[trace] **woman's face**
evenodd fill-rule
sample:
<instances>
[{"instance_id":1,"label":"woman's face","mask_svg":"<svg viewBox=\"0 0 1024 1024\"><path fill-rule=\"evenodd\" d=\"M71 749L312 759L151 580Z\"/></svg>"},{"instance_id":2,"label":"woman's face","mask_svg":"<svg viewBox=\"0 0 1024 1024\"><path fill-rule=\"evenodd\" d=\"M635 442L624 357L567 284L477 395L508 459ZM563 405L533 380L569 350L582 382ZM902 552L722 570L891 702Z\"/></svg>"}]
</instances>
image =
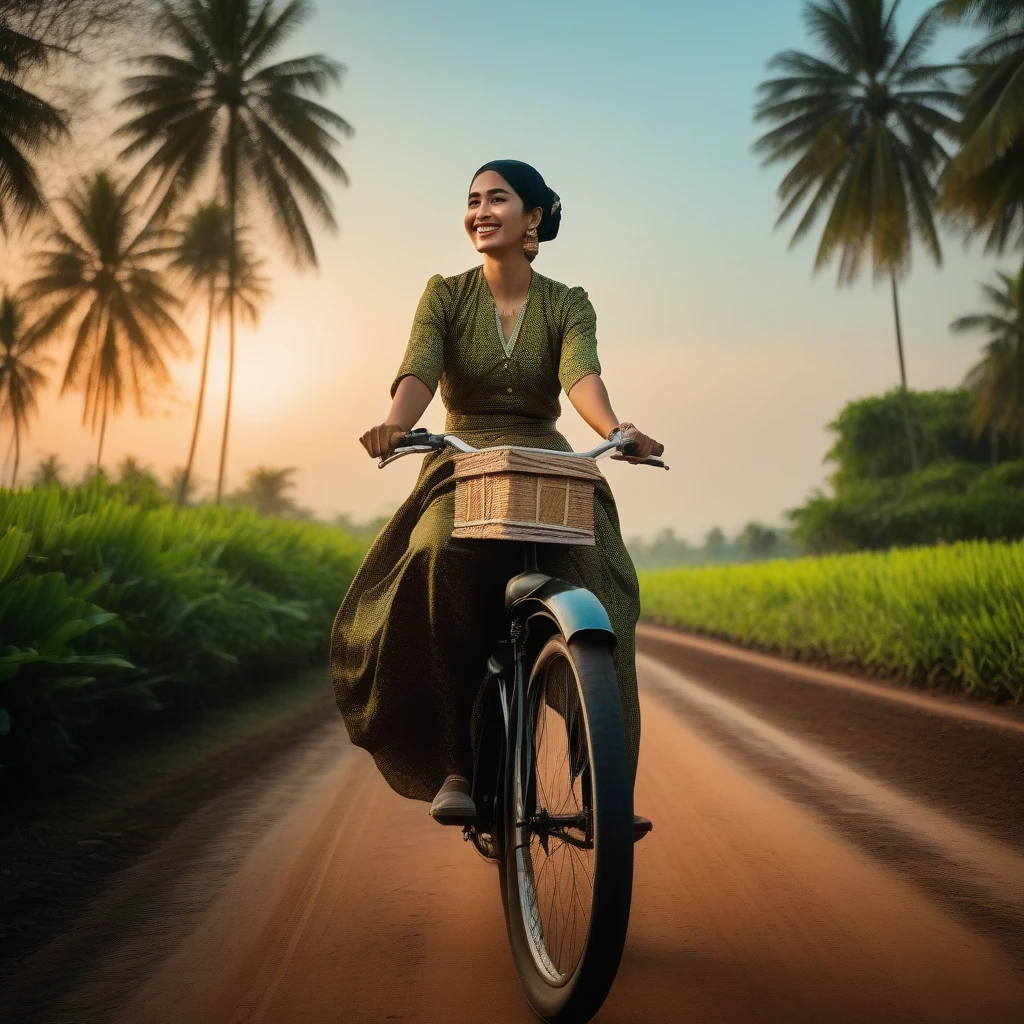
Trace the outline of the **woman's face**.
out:
<instances>
[{"instance_id":1,"label":"woman's face","mask_svg":"<svg viewBox=\"0 0 1024 1024\"><path fill-rule=\"evenodd\" d=\"M465 228L477 251L494 255L505 252L520 251L528 228L538 226L542 217L540 207L525 213L522 201L504 178L495 171L489 169L477 176L471 184L465 220Z\"/></svg>"}]
</instances>

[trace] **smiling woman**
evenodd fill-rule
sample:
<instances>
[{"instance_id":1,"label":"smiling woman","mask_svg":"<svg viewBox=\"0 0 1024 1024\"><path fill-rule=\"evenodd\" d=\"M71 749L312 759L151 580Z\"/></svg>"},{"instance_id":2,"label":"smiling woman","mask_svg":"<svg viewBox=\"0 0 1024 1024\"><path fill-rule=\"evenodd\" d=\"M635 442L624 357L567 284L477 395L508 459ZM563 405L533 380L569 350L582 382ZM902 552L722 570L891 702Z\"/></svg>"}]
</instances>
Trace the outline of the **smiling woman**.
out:
<instances>
[{"instance_id":1,"label":"smiling woman","mask_svg":"<svg viewBox=\"0 0 1024 1024\"><path fill-rule=\"evenodd\" d=\"M399 439L418 422L438 388L447 411L446 429L476 447L514 445L571 451L556 425L563 390L586 422L604 438L617 428L637 443L636 459L662 454L663 446L615 416L603 382L596 347L596 314L585 290L555 281L531 269L541 243L556 238L561 217L561 201L533 166L505 159L484 165L472 176L463 225L483 263L453 277L431 276L417 309L406 354L391 386L392 406L387 419L359 439L372 458L387 457ZM504 585L520 568L518 546L495 540L453 541L455 469L450 450L427 455L414 490L373 544L338 612L332 636L332 671L338 704L353 742L369 750L391 788L408 797L433 801L431 813L441 821L475 814L467 780L471 770L470 717L491 649L505 629ZM634 631L640 608L637 577L621 536L615 502L605 480L597 481L594 508L596 547L541 545L540 570L593 591L608 612L617 638L615 656L632 778L636 774L640 728L634 657Z\"/></svg>"}]
</instances>

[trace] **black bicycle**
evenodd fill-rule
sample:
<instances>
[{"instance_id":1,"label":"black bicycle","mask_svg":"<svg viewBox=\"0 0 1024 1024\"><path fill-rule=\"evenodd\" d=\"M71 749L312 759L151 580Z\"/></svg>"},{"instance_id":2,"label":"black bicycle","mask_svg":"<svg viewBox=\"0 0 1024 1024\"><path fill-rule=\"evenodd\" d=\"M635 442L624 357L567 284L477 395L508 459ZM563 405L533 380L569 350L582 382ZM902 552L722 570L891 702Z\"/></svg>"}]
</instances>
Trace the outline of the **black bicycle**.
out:
<instances>
[{"instance_id":1,"label":"black bicycle","mask_svg":"<svg viewBox=\"0 0 1024 1024\"><path fill-rule=\"evenodd\" d=\"M545 1022L588 1022L604 1002L614 980L625 941L631 904L634 838L633 799L617 678L612 655L615 639L606 610L592 592L538 571L536 542L520 542L524 548L524 571L507 582L505 599L510 623L508 638L498 644L488 662L486 682L477 701L472 790L479 817L463 831L482 856L497 863L508 934L520 980L532 1008ZM408 433L381 466L409 454L452 448L464 453L477 450L454 436L419 430ZM631 443L617 435L588 453L549 453L596 459L615 452L628 456ZM662 459L650 458L641 463L667 469Z\"/></svg>"}]
</instances>

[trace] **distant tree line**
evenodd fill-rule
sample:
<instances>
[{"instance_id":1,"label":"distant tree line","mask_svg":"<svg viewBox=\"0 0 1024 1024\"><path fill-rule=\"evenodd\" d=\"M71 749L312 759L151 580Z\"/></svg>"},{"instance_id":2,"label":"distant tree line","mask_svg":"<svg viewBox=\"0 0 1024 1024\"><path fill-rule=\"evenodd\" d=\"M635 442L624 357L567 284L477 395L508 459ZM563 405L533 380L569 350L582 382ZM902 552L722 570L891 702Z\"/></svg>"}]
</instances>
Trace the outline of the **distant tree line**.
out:
<instances>
[{"instance_id":1,"label":"distant tree line","mask_svg":"<svg viewBox=\"0 0 1024 1024\"><path fill-rule=\"evenodd\" d=\"M162 481L150 467L144 465L136 456L128 455L121 459L111 474L90 465L78 480L71 477L55 453L42 458L32 475L31 484L35 487L98 487L117 494L128 504L154 508L173 502L188 505L199 504L196 493L199 481L193 474L185 481L185 467L176 467ZM246 471L244 485L224 495L223 503L231 506L250 507L261 515L279 518L313 519L312 511L298 505L293 495L295 467L282 468L259 466ZM343 526L345 517L339 517L339 526Z\"/></svg>"},{"instance_id":2,"label":"distant tree line","mask_svg":"<svg viewBox=\"0 0 1024 1024\"><path fill-rule=\"evenodd\" d=\"M990 429L980 434L976 428L976 395L966 388L902 394L899 390L849 403L829 426L836 440L825 458L834 468L829 479L831 494L818 490L804 505L788 512L794 541L809 552L868 550L975 539L1013 539L1024 537L1024 465L1017 436ZM907 401L918 431L920 468L913 472L899 425Z\"/></svg>"},{"instance_id":3,"label":"distant tree line","mask_svg":"<svg viewBox=\"0 0 1024 1024\"><path fill-rule=\"evenodd\" d=\"M874 550L977 539L1010 540L1024 537L1024 466L1017 434L977 428L977 395L970 387L923 392L894 389L885 394L850 401L827 427L834 438L825 460L832 468L825 490L817 489L803 505L786 512L787 528L752 522L730 539L717 527L708 532L700 545L692 545L668 527L651 540L632 538L627 545L636 565L646 567L709 564L845 551ZM919 469L913 470L902 427L904 410L909 407L917 428Z\"/></svg>"},{"instance_id":4,"label":"distant tree line","mask_svg":"<svg viewBox=\"0 0 1024 1024\"><path fill-rule=\"evenodd\" d=\"M731 538L718 526L707 531L701 543L696 545L677 535L673 528L664 528L651 540L635 537L628 539L627 548L635 564L643 568L656 568L681 565L697 565L755 561L796 556L800 551L785 528L752 521Z\"/></svg>"}]
</instances>

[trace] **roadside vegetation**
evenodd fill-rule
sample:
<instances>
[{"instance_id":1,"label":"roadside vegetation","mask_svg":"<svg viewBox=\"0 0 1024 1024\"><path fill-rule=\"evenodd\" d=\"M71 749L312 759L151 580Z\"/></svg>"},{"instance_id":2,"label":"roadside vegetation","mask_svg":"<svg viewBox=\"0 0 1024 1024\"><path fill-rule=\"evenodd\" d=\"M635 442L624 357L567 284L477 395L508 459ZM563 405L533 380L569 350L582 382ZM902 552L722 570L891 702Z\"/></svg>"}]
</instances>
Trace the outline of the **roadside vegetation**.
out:
<instances>
[{"instance_id":1,"label":"roadside vegetation","mask_svg":"<svg viewBox=\"0 0 1024 1024\"><path fill-rule=\"evenodd\" d=\"M832 493L818 491L802 506L788 513L793 539L806 554L872 550L970 540L1012 540L1024 537L1024 459L1019 458L1016 438L1001 436L994 428L979 433L972 424L975 399L968 388L929 392L896 392L850 402L829 426L835 440L825 459L834 467L828 482ZM904 409L910 408L919 440L919 470L912 471L899 427Z\"/></svg>"},{"instance_id":2,"label":"roadside vegetation","mask_svg":"<svg viewBox=\"0 0 1024 1024\"><path fill-rule=\"evenodd\" d=\"M917 684L950 685L975 695L1017 701L1024 699L1024 647L1021 643L1021 624L1024 620L1024 543L967 542L949 545L722 567L685 568L640 572L643 608L647 619L805 661L866 672Z\"/></svg>"},{"instance_id":3,"label":"roadside vegetation","mask_svg":"<svg viewBox=\"0 0 1024 1024\"><path fill-rule=\"evenodd\" d=\"M187 723L208 705L241 699L266 683L290 677L310 666L326 666L329 625L365 550L365 543L327 524L261 517L252 509L215 507L181 508L157 497L138 503L99 477L87 485L65 489L52 484L0 496L0 789L25 785L52 772L78 769L101 747L148 730Z\"/></svg>"}]
</instances>

